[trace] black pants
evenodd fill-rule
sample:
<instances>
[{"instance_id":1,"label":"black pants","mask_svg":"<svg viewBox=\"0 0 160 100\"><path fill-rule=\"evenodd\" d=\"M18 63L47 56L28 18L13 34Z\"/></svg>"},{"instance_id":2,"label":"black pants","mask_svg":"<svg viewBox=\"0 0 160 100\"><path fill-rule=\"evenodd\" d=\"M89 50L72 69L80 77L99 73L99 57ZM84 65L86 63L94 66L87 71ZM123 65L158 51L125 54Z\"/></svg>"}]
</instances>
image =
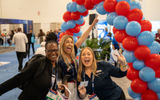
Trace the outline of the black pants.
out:
<instances>
[{"instance_id":1,"label":"black pants","mask_svg":"<svg viewBox=\"0 0 160 100\"><path fill-rule=\"evenodd\" d=\"M16 52L17 57L19 65L18 68L19 71L22 70L23 66L23 59L26 53L24 52Z\"/></svg>"},{"instance_id":2,"label":"black pants","mask_svg":"<svg viewBox=\"0 0 160 100\"><path fill-rule=\"evenodd\" d=\"M121 97L117 100L126 100L125 95L123 91L123 89L120 96Z\"/></svg>"},{"instance_id":3,"label":"black pants","mask_svg":"<svg viewBox=\"0 0 160 100\"><path fill-rule=\"evenodd\" d=\"M28 43L27 46L27 55L29 59L30 55L30 48L32 44L32 50L34 55L35 52L34 47L34 43Z\"/></svg>"}]
</instances>

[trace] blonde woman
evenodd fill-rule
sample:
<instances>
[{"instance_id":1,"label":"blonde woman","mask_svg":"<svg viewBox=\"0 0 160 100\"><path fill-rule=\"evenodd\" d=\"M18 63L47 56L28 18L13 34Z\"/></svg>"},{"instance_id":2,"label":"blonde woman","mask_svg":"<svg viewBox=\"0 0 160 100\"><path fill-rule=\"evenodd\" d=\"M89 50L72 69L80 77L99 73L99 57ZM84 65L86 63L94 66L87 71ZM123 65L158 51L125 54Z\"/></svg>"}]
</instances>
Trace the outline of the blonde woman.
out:
<instances>
[{"instance_id":1,"label":"blonde woman","mask_svg":"<svg viewBox=\"0 0 160 100\"><path fill-rule=\"evenodd\" d=\"M106 62L98 62L96 61L94 53L91 48L87 47L82 50L80 55L78 71L77 75L78 85L78 89L80 98L84 99L85 97L86 99L86 94L91 95L92 95L93 99L92 97L93 100L98 100L93 97L97 97L101 100L125 100L125 96L122 89L115 83L112 80L110 76L117 77L119 78L125 76L127 71L126 72L127 68L124 70L123 68L123 70L112 65ZM118 59L121 63L121 65L126 66L126 61L124 57L122 55L118 57Z\"/></svg>"},{"instance_id":2,"label":"blonde woman","mask_svg":"<svg viewBox=\"0 0 160 100\"><path fill-rule=\"evenodd\" d=\"M58 63L62 70L62 76L63 76L62 78L64 82L62 83L65 83L67 85L71 92L70 96L67 91L66 93L65 91L65 93L69 100L76 100L77 98L77 90L76 86L77 74L77 65L76 61L75 56L77 52L77 50L81 45L87 38L90 32L94 26L98 21L97 17L96 17L93 22L89 27L83 34L75 44L74 43L73 37L68 35L64 35L61 39L60 44L60 51L59 56L60 54L58 61Z\"/></svg>"}]
</instances>

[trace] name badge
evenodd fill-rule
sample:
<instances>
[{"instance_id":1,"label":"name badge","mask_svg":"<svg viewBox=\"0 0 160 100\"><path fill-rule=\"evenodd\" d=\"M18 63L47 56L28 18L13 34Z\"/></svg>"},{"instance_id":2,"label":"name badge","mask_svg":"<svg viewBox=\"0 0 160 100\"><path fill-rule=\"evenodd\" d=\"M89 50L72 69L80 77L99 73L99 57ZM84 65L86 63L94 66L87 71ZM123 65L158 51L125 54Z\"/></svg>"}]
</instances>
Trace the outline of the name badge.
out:
<instances>
[{"instance_id":1,"label":"name badge","mask_svg":"<svg viewBox=\"0 0 160 100\"><path fill-rule=\"evenodd\" d=\"M88 85L88 81L82 81L81 83L80 81L80 86L82 86L87 87Z\"/></svg>"}]
</instances>

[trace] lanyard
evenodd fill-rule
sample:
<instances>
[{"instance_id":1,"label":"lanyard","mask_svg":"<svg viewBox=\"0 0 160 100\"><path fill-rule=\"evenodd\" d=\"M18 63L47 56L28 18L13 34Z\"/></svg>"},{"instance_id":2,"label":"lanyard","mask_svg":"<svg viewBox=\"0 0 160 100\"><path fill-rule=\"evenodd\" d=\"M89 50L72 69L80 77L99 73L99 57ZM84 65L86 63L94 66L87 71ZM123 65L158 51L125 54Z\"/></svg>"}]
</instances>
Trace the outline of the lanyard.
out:
<instances>
[{"instance_id":1,"label":"lanyard","mask_svg":"<svg viewBox=\"0 0 160 100\"><path fill-rule=\"evenodd\" d=\"M73 78L75 78L74 65L73 67L72 63L69 63L68 59L66 59L69 64L69 66L72 71ZM72 60L74 63L73 59Z\"/></svg>"},{"instance_id":2,"label":"lanyard","mask_svg":"<svg viewBox=\"0 0 160 100\"><path fill-rule=\"evenodd\" d=\"M91 73L92 83L91 81L92 85L92 91L94 94L94 80L95 76ZM84 82L85 80L85 73L84 71L83 78L84 76Z\"/></svg>"}]
</instances>

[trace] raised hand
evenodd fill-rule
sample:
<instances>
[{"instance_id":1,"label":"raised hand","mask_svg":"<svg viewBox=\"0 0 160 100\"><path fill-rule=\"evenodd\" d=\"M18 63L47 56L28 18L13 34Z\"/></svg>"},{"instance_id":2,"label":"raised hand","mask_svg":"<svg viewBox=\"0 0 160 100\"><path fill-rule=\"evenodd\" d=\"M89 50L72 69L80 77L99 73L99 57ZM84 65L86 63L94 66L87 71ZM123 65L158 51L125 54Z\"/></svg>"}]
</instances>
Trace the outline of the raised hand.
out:
<instances>
[{"instance_id":1,"label":"raised hand","mask_svg":"<svg viewBox=\"0 0 160 100\"><path fill-rule=\"evenodd\" d=\"M86 96L86 88L84 86L80 86L79 85L78 90L82 99L83 98Z\"/></svg>"}]
</instances>

